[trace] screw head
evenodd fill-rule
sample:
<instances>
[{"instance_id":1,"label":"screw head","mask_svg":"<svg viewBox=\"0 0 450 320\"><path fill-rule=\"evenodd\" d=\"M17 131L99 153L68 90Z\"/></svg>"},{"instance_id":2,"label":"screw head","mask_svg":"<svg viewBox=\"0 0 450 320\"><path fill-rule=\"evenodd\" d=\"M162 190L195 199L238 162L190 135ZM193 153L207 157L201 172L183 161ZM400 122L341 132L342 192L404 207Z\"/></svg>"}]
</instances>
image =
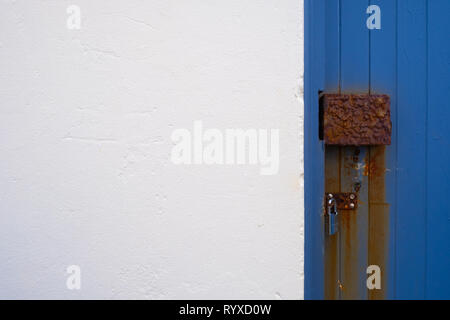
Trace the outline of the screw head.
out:
<instances>
[{"instance_id":1,"label":"screw head","mask_svg":"<svg viewBox=\"0 0 450 320\"><path fill-rule=\"evenodd\" d=\"M351 193L349 196L350 199L353 200L355 199L355 194Z\"/></svg>"}]
</instances>

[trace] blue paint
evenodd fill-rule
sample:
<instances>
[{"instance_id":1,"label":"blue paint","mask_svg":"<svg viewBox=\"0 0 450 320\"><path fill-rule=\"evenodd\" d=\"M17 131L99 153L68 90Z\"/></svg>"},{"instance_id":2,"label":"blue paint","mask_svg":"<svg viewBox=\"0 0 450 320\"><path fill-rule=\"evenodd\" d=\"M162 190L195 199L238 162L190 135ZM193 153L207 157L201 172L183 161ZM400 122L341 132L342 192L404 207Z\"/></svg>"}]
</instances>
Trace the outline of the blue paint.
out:
<instances>
[{"instance_id":1,"label":"blue paint","mask_svg":"<svg viewBox=\"0 0 450 320\"><path fill-rule=\"evenodd\" d=\"M325 6L324 0L317 0L313 1L307 0L305 4L305 18L305 52L305 109L304 113L305 121L305 165L305 182L308 186L305 190L305 203L309 204L305 212L305 255L308 259L305 259L305 299L321 299L324 295L324 280L323 276L324 270L323 245L324 236L322 216L322 196L324 192L324 166L323 147L318 138L318 90L322 87L324 75L324 67L322 63L324 59L324 43L317 40L317 36L324 38L325 20L323 14Z\"/></svg>"},{"instance_id":2,"label":"blue paint","mask_svg":"<svg viewBox=\"0 0 450 320\"><path fill-rule=\"evenodd\" d=\"M427 156L426 160L427 166L426 194L427 208L424 230L427 234L426 243L426 275L425 292L427 298L438 299L450 299L450 39L450 0L429 0L427 10L428 32L427 43L427 112Z\"/></svg>"},{"instance_id":3,"label":"blue paint","mask_svg":"<svg viewBox=\"0 0 450 320\"><path fill-rule=\"evenodd\" d=\"M323 228L321 215L322 195L324 190L323 145L318 139L318 90L332 92L359 92L386 93L391 96L391 113L393 125L392 144L386 150L386 199L390 206L388 269L388 299L450 299L450 40L450 0L305 0L305 256L305 299L323 299ZM370 3L381 7L381 30L368 31L366 24L367 15L365 10Z\"/></svg>"},{"instance_id":4,"label":"blue paint","mask_svg":"<svg viewBox=\"0 0 450 320\"><path fill-rule=\"evenodd\" d=\"M427 14L426 1L421 0L407 1L398 1L398 20L397 85L397 100L396 111L397 119L395 125L397 152L396 177L397 208L391 213L397 216L391 218L396 235L391 244L396 249L391 261L393 272L392 287L393 297L401 299L425 299L426 245L426 175L427 171L426 156L427 90Z\"/></svg>"},{"instance_id":5,"label":"blue paint","mask_svg":"<svg viewBox=\"0 0 450 320\"><path fill-rule=\"evenodd\" d=\"M341 54L340 61L341 78L341 93L368 93L369 85L369 31L366 26L365 20L366 16L365 12L369 4L369 0L340 0L340 27L341 31L340 50Z\"/></svg>"}]
</instances>

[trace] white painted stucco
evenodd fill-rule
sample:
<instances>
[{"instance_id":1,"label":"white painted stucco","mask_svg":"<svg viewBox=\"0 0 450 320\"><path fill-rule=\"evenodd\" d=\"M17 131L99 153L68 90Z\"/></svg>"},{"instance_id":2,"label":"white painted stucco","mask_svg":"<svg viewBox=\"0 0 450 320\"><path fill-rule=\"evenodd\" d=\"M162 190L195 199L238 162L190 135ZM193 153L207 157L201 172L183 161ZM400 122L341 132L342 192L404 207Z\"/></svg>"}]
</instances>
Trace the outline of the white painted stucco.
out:
<instances>
[{"instance_id":1,"label":"white painted stucco","mask_svg":"<svg viewBox=\"0 0 450 320\"><path fill-rule=\"evenodd\" d=\"M297 0L113 0L15 0L0 0L0 298L127 299L301 299L303 294L303 0ZM257 166L175 165L170 161L171 133L178 128L192 128L194 120L201 120L206 127L222 130L229 128L280 129L280 165L278 175L261 176ZM66 9L71 3L81 8L81 30L68 30ZM81 266L81 290L68 290L66 268L71 265Z\"/></svg>"}]
</instances>

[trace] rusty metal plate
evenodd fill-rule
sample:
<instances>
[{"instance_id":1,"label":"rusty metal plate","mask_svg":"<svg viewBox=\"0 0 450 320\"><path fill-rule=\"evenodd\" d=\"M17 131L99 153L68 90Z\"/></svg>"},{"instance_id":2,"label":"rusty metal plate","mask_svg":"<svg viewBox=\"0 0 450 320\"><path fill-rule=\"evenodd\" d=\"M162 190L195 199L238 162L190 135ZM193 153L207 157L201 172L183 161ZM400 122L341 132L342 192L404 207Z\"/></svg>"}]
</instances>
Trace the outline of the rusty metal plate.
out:
<instances>
[{"instance_id":1,"label":"rusty metal plate","mask_svg":"<svg viewBox=\"0 0 450 320\"><path fill-rule=\"evenodd\" d=\"M390 145L391 141L391 134L392 126L390 118L390 99L388 95L348 94L324 94L322 102L323 114L323 137L325 144L332 145L352 145L356 146L363 145Z\"/></svg>"},{"instance_id":2,"label":"rusty metal plate","mask_svg":"<svg viewBox=\"0 0 450 320\"><path fill-rule=\"evenodd\" d=\"M342 192L338 193L326 193L325 195L325 199L330 200L330 199L334 199L336 203L336 208L339 210L353 210L357 209L358 203L357 194L355 193L347 193Z\"/></svg>"}]
</instances>

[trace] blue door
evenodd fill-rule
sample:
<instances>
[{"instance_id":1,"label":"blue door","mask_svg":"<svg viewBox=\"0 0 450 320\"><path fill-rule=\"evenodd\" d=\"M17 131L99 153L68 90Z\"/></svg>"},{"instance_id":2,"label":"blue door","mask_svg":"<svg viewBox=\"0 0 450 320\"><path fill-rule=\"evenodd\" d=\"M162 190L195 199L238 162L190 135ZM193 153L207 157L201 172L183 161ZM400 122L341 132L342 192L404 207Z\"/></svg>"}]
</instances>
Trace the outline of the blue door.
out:
<instances>
[{"instance_id":1,"label":"blue door","mask_svg":"<svg viewBox=\"0 0 450 320\"><path fill-rule=\"evenodd\" d=\"M305 0L305 299L450 299L450 0ZM386 146L327 146L320 138L319 95L323 93L356 94L386 94L390 96L392 129L391 144ZM337 234L330 236L325 230L324 192L358 192L358 209L340 213ZM368 285L368 279L373 275L369 266L379 266L380 283L374 288Z\"/></svg>"}]
</instances>

